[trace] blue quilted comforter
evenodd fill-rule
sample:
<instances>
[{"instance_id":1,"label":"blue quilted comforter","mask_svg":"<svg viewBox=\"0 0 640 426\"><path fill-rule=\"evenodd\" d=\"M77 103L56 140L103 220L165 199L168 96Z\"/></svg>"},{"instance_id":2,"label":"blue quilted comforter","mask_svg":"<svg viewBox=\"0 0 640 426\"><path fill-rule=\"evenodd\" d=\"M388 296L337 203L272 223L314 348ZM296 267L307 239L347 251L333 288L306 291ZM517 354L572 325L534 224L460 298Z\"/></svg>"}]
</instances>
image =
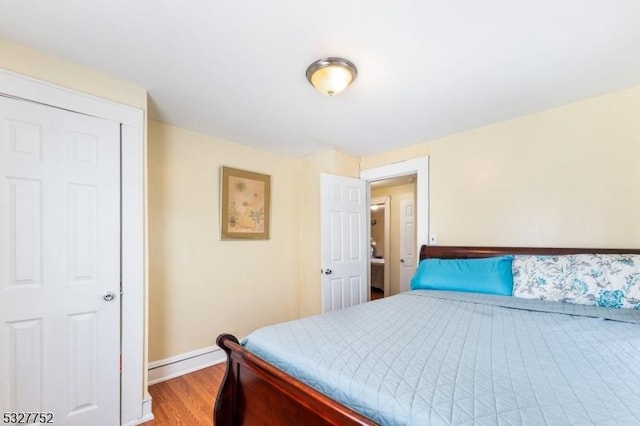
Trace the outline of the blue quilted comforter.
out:
<instances>
[{"instance_id":1,"label":"blue quilted comforter","mask_svg":"<svg viewBox=\"0 0 640 426\"><path fill-rule=\"evenodd\" d=\"M640 311L602 308L499 296L421 290L407 293L338 311L259 329L241 342L248 350L327 395L381 424L396 425L640 425Z\"/></svg>"}]
</instances>

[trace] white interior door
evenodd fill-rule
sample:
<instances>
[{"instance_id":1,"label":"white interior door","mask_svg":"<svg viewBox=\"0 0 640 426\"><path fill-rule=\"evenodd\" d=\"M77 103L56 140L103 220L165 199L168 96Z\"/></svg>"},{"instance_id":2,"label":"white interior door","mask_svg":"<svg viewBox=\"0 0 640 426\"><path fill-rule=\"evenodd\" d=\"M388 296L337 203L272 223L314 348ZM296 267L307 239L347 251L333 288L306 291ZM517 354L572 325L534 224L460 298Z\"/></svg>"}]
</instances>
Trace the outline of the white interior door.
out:
<instances>
[{"instance_id":1,"label":"white interior door","mask_svg":"<svg viewBox=\"0 0 640 426\"><path fill-rule=\"evenodd\" d=\"M400 282L399 289L401 293L410 289L410 282L414 274L416 265L416 257L415 253L416 249L415 238L416 233L415 226L415 205L413 197L403 197L400 203L401 226L400 233L400 247L401 251L400 256Z\"/></svg>"},{"instance_id":2,"label":"white interior door","mask_svg":"<svg viewBox=\"0 0 640 426\"><path fill-rule=\"evenodd\" d=\"M55 425L116 425L120 423L120 379L119 374L120 328L120 127L118 123L27 102L0 97L0 412L53 412Z\"/></svg>"},{"instance_id":3,"label":"white interior door","mask_svg":"<svg viewBox=\"0 0 640 426\"><path fill-rule=\"evenodd\" d=\"M321 203L322 301L323 312L334 310L362 303L368 301L368 268L369 264L367 222L367 212L368 206L365 181L357 179L325 174L321 174Z\"/></svg>"}]
</instances>

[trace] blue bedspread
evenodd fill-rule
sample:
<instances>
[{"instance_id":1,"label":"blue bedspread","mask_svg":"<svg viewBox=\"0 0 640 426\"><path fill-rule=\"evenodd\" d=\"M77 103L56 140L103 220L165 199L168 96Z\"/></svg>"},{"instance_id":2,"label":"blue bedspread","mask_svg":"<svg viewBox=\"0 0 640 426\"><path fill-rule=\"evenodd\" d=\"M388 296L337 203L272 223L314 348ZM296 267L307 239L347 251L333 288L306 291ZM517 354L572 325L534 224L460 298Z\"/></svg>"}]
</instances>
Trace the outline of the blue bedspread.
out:
<instances>
[{"instance_id":1,"label":"blue bedspread","mask_svg":"<svg viewBox=\"0 0 640 426\"><path fill-rule=\"evenodd\" d=\"M248 350L345 405L384 425L608 425L640 425L640 311L602 308L499 296L418 290L339 311L258 329L241 342Z\"/></svg>"}]
</instances>

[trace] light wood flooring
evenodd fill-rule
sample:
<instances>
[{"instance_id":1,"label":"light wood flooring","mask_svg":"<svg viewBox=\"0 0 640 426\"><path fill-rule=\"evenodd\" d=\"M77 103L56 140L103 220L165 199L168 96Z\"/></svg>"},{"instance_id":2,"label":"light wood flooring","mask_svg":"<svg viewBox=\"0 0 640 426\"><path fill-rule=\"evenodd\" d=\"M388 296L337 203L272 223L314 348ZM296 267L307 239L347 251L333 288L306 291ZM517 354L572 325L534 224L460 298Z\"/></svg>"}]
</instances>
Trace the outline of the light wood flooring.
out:
<instances>
[{"instance_id":1,"label":"light wood flooring","mask_svg":"<svg viewBox=\"0 0 640 426\"><path fill-rule=\"evenodd\" d=\"M150 386L149 391L152 397L152 407L155 420L143 423L143 426L189 426L212 425L214 400L224 375L225 362L211 367L207 368L173 379Z\"/></svg>"}]
</instances>

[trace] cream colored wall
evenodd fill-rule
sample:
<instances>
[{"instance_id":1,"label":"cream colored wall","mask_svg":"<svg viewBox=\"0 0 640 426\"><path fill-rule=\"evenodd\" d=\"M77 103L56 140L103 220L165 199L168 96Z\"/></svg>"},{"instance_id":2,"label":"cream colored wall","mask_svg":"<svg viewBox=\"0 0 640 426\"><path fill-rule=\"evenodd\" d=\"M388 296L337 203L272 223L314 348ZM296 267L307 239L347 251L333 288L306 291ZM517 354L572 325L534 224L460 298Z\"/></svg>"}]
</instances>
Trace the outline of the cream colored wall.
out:
<instances>
[{"instance_id":1,"label":"cream colored wall","mask_svg":"<svg viewBox=\"0 0 640 426\"><path fill-rule=\"evenodd\" d=\"M551 246L640 247L640 116L640 86L527 116L378 155L363 158L360 166L364 169L426 155L430 155L430 232L437 234L439 244L516 245Z\"/></svg>"},{"instance_id":2,"label":"cream colored wall","mask_svg":"<svg viewBox=\"0 0 640 426\"><path fill-rule=\"evenodd\" d=\"M336 151L331 151L306 158L301 161L298 175L299 211L301 222L298 239L299 257L298 275L299 279L299 298L300 316L306 316L321 313L321 279L320 270L321 266L320 215L320 173L325 172L343 176L354 177L359 177L359 159Z\"/></svg>"},{"instance_id":3,"label":"cream colored wall","mask_svg":"<svg viewBox=\"0 0 640 426\"><path fill-rule=\"evenodd\" d=\"M218 334L226 332L242 337L258 327L298 317L297 234L299 216L298 207L297 181L300 161L221 140L150 120L149 125L149 164L150 321L149 360L154 361L212 345ZM221 241L219 209L220 168L223 165L271 175L271 239L263 241Z\"/></svg>"},{"instance_id":4,"label":"cream colored wall","mask_svg":"<svg viewBox=\"0 0 640 426\"><path fill-rule=\"evenodd\" d=\"M415 197L415 183L407 184L371 190L371 198L390 196L390 231L389 237L390 241L390 258L385 260L385 267L390 268L389 294L392 295L399 293L400 284L400 251L401 214L400 203L402 198L407 197Z\"/></svg>"},{"instance_id":5,"label":"cream colored wall","mask_svg":"<svg viewBox=\"0 0 640 426\"><path fill-rule=\"evenodd\" d=\"M327 152L301 160L293 159L217 139L151 120L149 126L150 325L149 360L154 361L212 345L218 333L226 332L241 337L262 326L317 313L321 310L320 275L320 173L325 172L354 177L359 174L359 159L334 151ZM219 168L221 164L272 175L271 241L219 241Z\"/></svg>"}]
</instances>

